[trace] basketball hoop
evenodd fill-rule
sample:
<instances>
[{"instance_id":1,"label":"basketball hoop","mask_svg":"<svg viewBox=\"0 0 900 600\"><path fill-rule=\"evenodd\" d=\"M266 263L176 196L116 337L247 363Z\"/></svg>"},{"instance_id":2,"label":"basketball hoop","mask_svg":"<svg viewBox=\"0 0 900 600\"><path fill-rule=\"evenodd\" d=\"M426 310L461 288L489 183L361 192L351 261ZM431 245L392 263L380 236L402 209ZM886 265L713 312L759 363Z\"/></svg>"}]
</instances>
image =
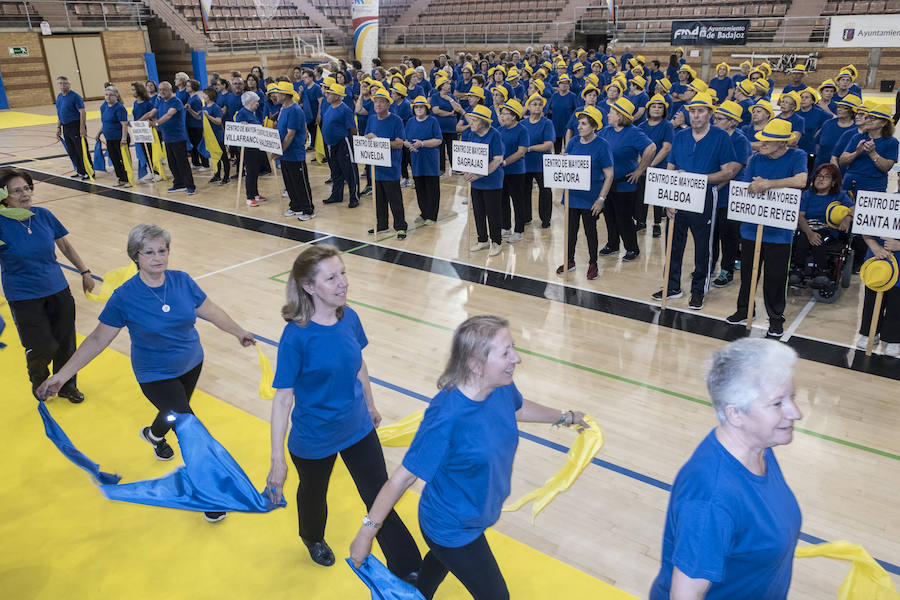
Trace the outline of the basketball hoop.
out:
<instances>
[{"instance_id":1,"label":"basketball hoop","mask_svg":"<svg viewBox=\"0 0 900 600\"><path fill-rule=\"evenodd\" d=\"M264 21L270 20L274 17L281 2L281 0L253 0L259 18Z\"/></svg>"}]
</instances>

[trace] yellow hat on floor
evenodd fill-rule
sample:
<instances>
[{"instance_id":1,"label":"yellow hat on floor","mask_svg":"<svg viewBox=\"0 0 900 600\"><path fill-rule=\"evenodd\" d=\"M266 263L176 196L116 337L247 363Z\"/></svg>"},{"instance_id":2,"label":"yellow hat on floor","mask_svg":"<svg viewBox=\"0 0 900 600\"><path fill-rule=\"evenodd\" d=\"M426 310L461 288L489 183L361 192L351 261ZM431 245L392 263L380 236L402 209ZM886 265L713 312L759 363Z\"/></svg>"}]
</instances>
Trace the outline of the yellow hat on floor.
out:
<instances>
[{"instance_id":1,"label":"yellow hat on floor","mask_svg":"<svg viewBox=\"0 0 900 600\"><path fill-rule=\"evenodd\" d=\"M603 126L603 114L600 110L593 106L584 106L581 110L576 112L576 117L579 118L586 116L593 120L596 125L595 130L599 131Z\"/></svg>"},{"instance_id":2,"label":"yellow hat on floor","mask_svg":"<svg viewBox=\"0 0 900 600\"><path fill-rule=\"evenodd\" d=\"M826 209L826 221L828 225L834 228L838 228L843 220L850 214L850 208L842 204L838 201L832 201Z\"/></svg>"},{"instance_id":3,"label":"yellow hat on floor","mask_svg":"<svg viewBox=\"0 0 900 600\"><path fill-rule=\"evenodd\" d=\"M788 141L793 137L792 132L792 123L784 119L776 118L770 120L761 131L756 133L755 138L761 141Z\"/></svg>"},{"instance_id":4,"label":"yellow hat on floor","mask_svg":"<svg viewBox=\"0 0 900 600\"><path fill-rule=\"evenodd\" d=\"M886 259L880 259L873 256L864 262L859 273L861 281L870 289L877 292L881 292L886 291L894 287L898 280L898 265L893 253Z\"/></svg>"},{"instance_id":5,"label":"yellow hat on floor","mask_svg":"<svg viewBox=\"0 0 900 600\"><path fill-rule=\"evenodd\" d=\"M477 105L467 114L469 115L477 117L490 123L494 122L493 121L493 115L488 107L481 105Z\"/></svg>"}]
</instances>

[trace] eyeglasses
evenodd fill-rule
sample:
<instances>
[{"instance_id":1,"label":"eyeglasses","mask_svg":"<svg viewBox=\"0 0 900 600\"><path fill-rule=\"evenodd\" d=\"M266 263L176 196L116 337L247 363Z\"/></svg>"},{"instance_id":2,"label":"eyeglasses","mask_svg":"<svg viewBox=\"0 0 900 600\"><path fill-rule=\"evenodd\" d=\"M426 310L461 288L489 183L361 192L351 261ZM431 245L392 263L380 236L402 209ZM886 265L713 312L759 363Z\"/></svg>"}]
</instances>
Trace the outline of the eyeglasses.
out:
<instances>
[{"instance_id":1,"label":"eyeglasses","mask_svg":"<svg viewBox=\"0 0 900 600\"><path fill-rule=\"evenodd\" d=\"M7 188L8 194L18 194L23 193L26 191L33 192L35 186L31 185L27 185L22 187L16 188Z\"/></svg>"},{"instance_id":2,"label":"eyeglasses","mask_svg":"<svg viewBox=\"0 0 900 600\"><path fill-rule=\"evenodd\" d=\"M168 248L164 248L157 251L151 250L143 250L139 251L139 254L146 257L159 256L166 256L170 253Z\"/></svg>"},{"instance_id":3,"label":"eyeglasses","mask_svg":"<svg viewBox=\"0 0 900 600\"><path fill-rule=\"evenodd\" d=\"M822 172L824 173L819 173L815 175L815 179L821 179L819 178L828 179L832 179L832 177L830 174L826 173Z\"/></svg>"}]
</instances>

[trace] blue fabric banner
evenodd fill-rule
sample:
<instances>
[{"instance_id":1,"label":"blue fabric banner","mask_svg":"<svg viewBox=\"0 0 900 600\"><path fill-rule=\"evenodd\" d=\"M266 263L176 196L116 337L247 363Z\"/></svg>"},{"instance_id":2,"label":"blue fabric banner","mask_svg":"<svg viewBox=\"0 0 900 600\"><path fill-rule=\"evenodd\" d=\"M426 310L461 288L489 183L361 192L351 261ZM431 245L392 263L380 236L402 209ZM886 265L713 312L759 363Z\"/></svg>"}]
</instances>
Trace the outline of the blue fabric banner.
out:
<instances>
[{"instance_id":1,"label":"blue fabric banner","mask_svg":"<svg viewBox=\"0 0 900 600\"><path fill-rule=\"evenodd\" d=\"M103 150L102 143L98 140L97 140L94 147L93 154L93 167L95 172L99 171L106 172L105 150Z\"/></svg>"},{"instance_id":2,"label":"blue fabric banner","mask_svg":"<svg viewBox=\"0 0 900 600\"><path fill-rule=\"evenodd\" d=\"M38 402L38 411L43 421L46 435L53 442L63 455L90 474L102 484L115 484L121 479L120 475L101 472L98 464L93 462L75 447L62 429L51 416L44 402Z\"/></svg>"},{"instance_id":3,"label":"blue fabric banner","mask_svg":"<svg viewBox=\"0 0 900 600\"><path fill-rule=\"evenodd\" d=\"M64 150L67 154L68 156L68 149L66 144L64 140L61 136L57 136L57 138L61 144ZM73 167L76 171L77 173L77 166L71 156L72 155L69 155L70 161Z\"/></svg>"},{"instance_id":4,"label":"blue fabric banner","mask_svg":"<svg viewBox=\"0 0 900 600\"><path fill-rule=\"evenodd\" d=\"M424 596L412 585L400 579L393 574L374 556L369 555L363 562L360 568L356 569L349 558L345 559L349 566L370 590L372 600L424 600Z\"/></svg>"}]
</instances>

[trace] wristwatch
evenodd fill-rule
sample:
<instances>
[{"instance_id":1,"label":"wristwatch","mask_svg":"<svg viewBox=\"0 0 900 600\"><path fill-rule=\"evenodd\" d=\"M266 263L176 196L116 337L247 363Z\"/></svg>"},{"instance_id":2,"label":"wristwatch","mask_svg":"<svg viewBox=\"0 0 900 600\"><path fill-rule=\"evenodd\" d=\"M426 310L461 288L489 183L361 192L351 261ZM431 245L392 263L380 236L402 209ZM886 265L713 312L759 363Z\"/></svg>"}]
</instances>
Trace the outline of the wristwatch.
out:
<instances>
[{"instance_id":1,"label":"wristwatch","mask_svg":"<svg viewBox=\"0 0 900 600\"><path fill-rule=\"evenodd\" d=\"M362 522L364 526L377 530L381 527L381 524L373 521L367 515L363 517Z\"/></svg>"}]
</instances>

